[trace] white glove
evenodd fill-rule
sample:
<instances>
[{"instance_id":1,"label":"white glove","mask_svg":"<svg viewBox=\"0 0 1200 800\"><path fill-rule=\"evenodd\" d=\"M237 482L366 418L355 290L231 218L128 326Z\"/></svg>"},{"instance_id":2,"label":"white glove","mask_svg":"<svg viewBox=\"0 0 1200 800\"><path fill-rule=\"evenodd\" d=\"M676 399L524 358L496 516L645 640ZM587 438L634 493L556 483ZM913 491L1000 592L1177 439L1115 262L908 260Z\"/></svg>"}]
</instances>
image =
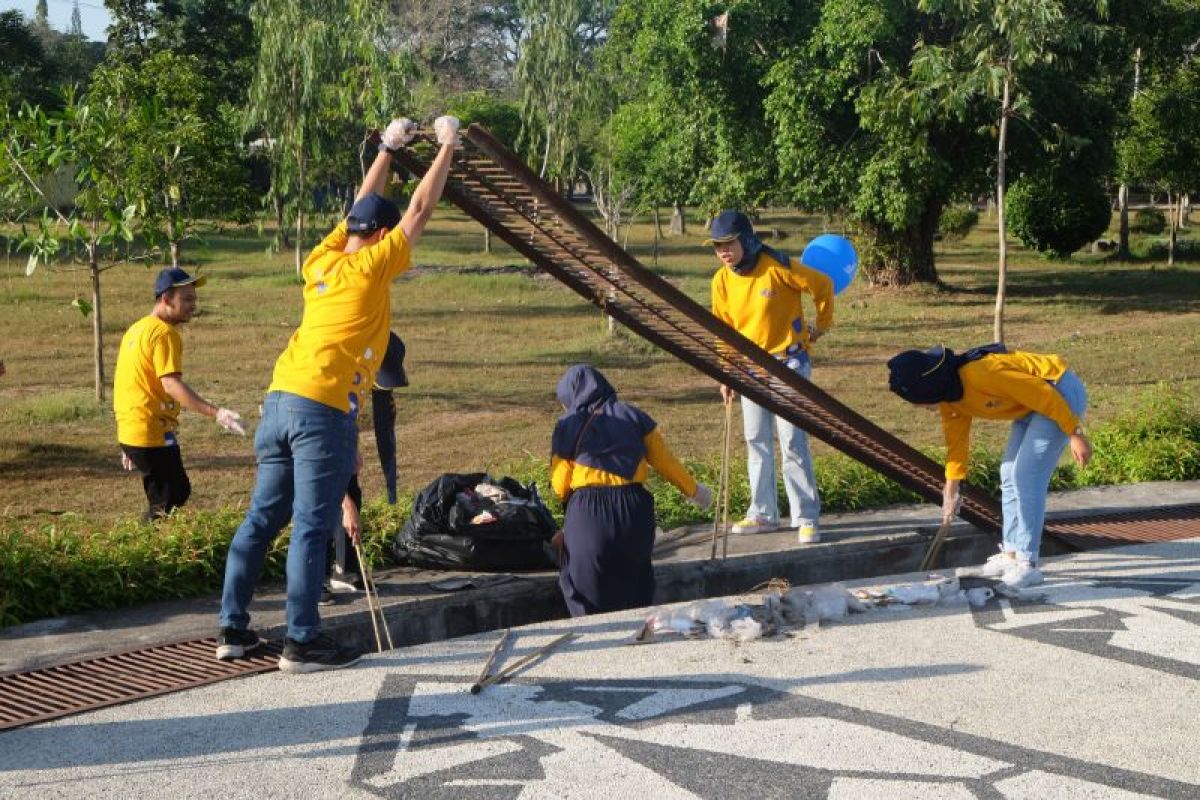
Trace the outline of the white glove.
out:
<instances>
[{"instance_id":1,"label":"white glove","mask_svg":"<svg viewBox=\"0 0 1200 800\"><path fill-rule=\"evenodd\" d=\"M450 144L454 145L458 145L458 131L460 126L460 122L455 116L441 116L434 121L434 129L438 143L444 145Z\"/></svg>"},{"instance_id":2,"label":"white glove","mask_svg":"<svg viewBox=\"0 0 1200 800\"><path fill-rule=\"evenodd\" d=\"M407 118L398 118L391 121L381 136L381 141L388 150L396 150L410 142L417 128L417 123Z\"/></svg>"},{"instance_id":3,"label":"white glove","mask_svg":"<svg viewBox=\"0 0 1200 800\"><path fill-rule=\"evenodd\" d=\"M686 500L700 510L704 511L711 507L713 500L713 493L710 487L698 481L696 490L693 496Z\"/></svg>"},{"instance_id":4,"label":"white glove","mask_svg":"<svg viewBox=\"0 0 1200 800\"><path fill-rule=\"evenodd\" d=\"M123 451L121 453L121 464L124 470L129 471L134 471L135 466L129 456Z\"/></svg>"},{"instance_id":5,"label":"white glove","mask_svg":"<svg viewBox=\"0 0 1200 800\"><path fill-rule=\"evenodd\" d=\"M944 487L943 494L942 513L943 519L948 519L957 515L961 509L962 503L962 498L960 492L957 488Z\"/></svg>"},{"instance_id":6,"label":"white glove","mask_svg":"<svg viewBox=\"0 0 1200 800\"><path fill-rule=\"evenodd\" d=\"M244 436L247 434L241 422L240 414L229 409L223 408L219 408L215 418L217 423L226 430Z\"/></svg>"}]
</instances>

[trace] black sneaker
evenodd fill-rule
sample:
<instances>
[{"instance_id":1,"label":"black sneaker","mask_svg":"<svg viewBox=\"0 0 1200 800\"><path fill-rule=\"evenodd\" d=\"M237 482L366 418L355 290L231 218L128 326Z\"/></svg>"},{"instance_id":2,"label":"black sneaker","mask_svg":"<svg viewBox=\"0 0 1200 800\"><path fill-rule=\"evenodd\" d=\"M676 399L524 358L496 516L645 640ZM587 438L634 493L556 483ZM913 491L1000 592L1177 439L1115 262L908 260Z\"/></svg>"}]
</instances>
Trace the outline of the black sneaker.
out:
<instances>
[{"instance_id":1,"label":"black sneaker","mask_svg":"<svg viewBox=\"0 0 1200 800\"><path fill-rule=\"evenodd\" d=\"M248 653L260 647L262 643L255 631L248 629L222 628L217 638L216 659L221 660L227 660L244 657Z\"/></svg>"},{"instance_id":2,"label":"black sneaker","mask_svg":"<svg viewBox=\"0 0 1200 800\"><path fill-rule=\"evenodd\" d=\"M336 602L330 587L327 583L322 588L318 601L318 606L329 606L334 605Z\"/></svg>"},{"instance_id":3,"label":"black sneaker","mask_svg":"<svg viewBox=\"0 0 1200 800\"><path fill-rule=\"evenodd\" d=\"M338 669L349 666L357 662L363 655L359 649L340 645L327 635L322 634L310 642L300 643L288 637L285 641L285 645L279 663L280 671L296 674Z\"/></svg>"}]
</instances>

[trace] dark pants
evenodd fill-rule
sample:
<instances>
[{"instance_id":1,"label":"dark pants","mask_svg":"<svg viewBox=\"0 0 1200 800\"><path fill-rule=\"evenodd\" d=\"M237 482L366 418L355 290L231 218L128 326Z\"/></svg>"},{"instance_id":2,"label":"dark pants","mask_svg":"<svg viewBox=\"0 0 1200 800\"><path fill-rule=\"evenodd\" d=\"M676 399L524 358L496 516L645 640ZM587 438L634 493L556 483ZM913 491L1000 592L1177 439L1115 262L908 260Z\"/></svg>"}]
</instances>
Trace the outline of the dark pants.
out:
<instances>
[{"instance_id":1,"label":"dark pants","mask_svg":"<svg viewBox=\"0 0 1200 800\"><path fill-rule=\"evenodd\" d=\"M327 574L333 575L335 571L345 574L349 573L360 574L360 567L356 552L345 529L339 522L330 540L330 553L327 559ZM357 474L351 476L347 492L356 508L361 512L362 506L362 493Z\"/></svg>"},{"instance_id":2,"label":"dark pants","mask_svg":"<svg viewBox=\"0 0 1200 800\"><path fill-rule=\"evenodd\" d=\"M143 519L150 520L164 516L186 503L191 493L191 485L182 462L179 446L147 447L138 447L121 444L121 448L143 476L143 486L149 505Z\"/></svg>"},{"instance_id":3,"label":"dark pants","mask_svg":"<svg viewBox=\"0 0 1200 800\"><path fill-rule=\"evenodd\" d=\"M379 458L385 481L388 503L394 505L397 501L396 437L395 433L396 411L395 398L391 389L372 389L372 410L374 434Z\"/></svg>"},{"instance_id":4,"label":"dark pants","mask_svg":"<svg viewBox=\"0 0 1200 800\"><path fill-rule=\"evenodd\" d=\"M639 484L620 487L590 487L577 490L570 497L565 514L563 563L559 581L567 607L573 617L648 606L653 602L655 583L651 559L655 536L653 497Z\"/></svg>"}]
</instances>

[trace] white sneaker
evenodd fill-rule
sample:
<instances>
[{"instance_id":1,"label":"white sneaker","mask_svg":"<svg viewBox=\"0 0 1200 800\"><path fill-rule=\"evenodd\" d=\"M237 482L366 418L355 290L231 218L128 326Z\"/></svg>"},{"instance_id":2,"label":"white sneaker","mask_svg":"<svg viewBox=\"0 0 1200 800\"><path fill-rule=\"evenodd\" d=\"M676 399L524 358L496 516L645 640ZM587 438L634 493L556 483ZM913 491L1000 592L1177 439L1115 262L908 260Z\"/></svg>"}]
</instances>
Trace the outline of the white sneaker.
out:
<instances>
[{"instance_id":1,"label":"white sneaker","mask_svg":"<svg viewBox=\"0 0 1200 800\"><path fill-rule=\"evenodd\" d=\"M798 543L803 545L819 543L821 539L819 531L816 525L812 523L803 523L798 526Z\"/></svg>"},{"instance_id":2,"label":"white sneaker","mask_svg":"<svg viewBox=\"0 0 1200 800\"><path fill-rule=\"evenodd\" d=\"M769 532L778 530L779 526L778 523L767 519L763 517L749 516L734 524L731 528L731 532L735 534L753 534Z\"/></svg>"},{"instance_id":3,"label":"white sneaker","mask_svg":"<svg viewBox=\"0 0 1200 800\"><path fill-rule=\"evenodd\" d=\"M978 570L977 574L985 577L1000 578L1018 562L1016 560L1003 551L988 558L982 566Z\"/></svg>"},{"instance_id":4,"label":"white sneaker","mask_svg":"<svg viewBox=\"0 0 1200 800\"><path fill-rule=\"evenodd\" d=\"M355 593L361 590L361 580L357 574L353 573L340 573L336 572L329 578L329 586L333 593Z\"/></svg>"},{"instance_id":5,"label":"white sneaker","mask_svg":"<svg viewBox=\"0 0 1200 800\"><path fill-rule=\"evenodd\" d=\"M1034 565L1028 562L1015 562L1013 566L1003 573L1001 580L1006 585L1017 589L1040 585L1044 582L1044 575Z\"/></svg>"}]
</instances>

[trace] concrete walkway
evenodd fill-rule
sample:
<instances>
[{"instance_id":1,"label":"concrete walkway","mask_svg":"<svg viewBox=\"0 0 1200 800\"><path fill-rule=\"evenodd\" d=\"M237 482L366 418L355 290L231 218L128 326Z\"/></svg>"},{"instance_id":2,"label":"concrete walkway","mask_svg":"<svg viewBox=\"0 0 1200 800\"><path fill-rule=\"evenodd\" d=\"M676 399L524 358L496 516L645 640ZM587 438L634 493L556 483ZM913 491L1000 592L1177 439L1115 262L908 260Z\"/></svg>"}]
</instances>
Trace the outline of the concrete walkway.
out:
<instances>
[{"instance_id":1,"label":"concrete walkway","mask_svg":"<svg viewBox=\"0 0 1200 800\"><path fill-rule=\"evenodd\" d=\"M799 547L793 530L753 536L730 536L727 561L710 562L711 526L669 531L659 537L655 556L659 603L739 594L772 578L786 578L797 585L900 573L916 568L939 521L940 509L931 505L912 505L848 514L830 514L822 517L822 544ZM377 582L397 646L433 641L562 617L566 615L553 573L490 575L436 572L405 568L378 573ZM46 620L0 630L0 673L38 668L113 652L214 635L220 598L212 596ZM1199 481L1151 483L1084 490L1050 496L1050 517L1131 510L1200 502ZM336 606L321 609L326 628L341 640L374 650L373 634L363 598L342 596ZM994 551L994 543L967 524L959 524L942 552L945 565L974 565ZM252 605L253 625L263 634L277 639L283 636L284 596L280 588L267 586ZM448 579L461 578L473 584L458 590L439 589Z\"/></svg>"},{"instance_id":2,"label":"concrete walkway","mask_svg":"<svg viewBox=\"0 0 1200 800\"><path fill-rule=\"evenodd\" d=\"M373 655L344 671L305 676L267 673L0 734L0 797L334 798L754 798L915 799L1200 797L1200 767L1195 744L1200 725L1200 539L1076 554L1048 560L1045 602L872 610L785 637L739 644L706 638L628 646L646 612L559 621L515 630L504 665L568 630L578 636L508 682L471 694L467 690L499 635L491 633Z\"/></svg>"}]
</instances>

